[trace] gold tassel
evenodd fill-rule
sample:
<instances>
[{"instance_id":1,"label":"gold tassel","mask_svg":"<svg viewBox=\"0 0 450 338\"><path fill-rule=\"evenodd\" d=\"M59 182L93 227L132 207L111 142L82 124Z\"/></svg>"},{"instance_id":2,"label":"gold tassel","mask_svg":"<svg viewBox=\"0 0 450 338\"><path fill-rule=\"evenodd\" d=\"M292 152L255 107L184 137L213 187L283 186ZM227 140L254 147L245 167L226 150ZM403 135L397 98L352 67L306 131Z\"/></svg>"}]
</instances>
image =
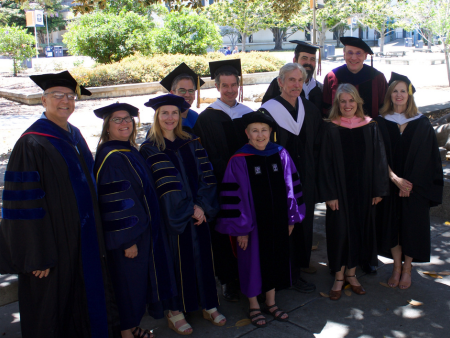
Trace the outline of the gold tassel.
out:
<instances>
[{"instance_id":1,"label":"gold tassel","mask_svg":"<svg viewBox=\"0 0 450 338\"><path fill-rule=\"evenodd\" d=\"M239 102L243 102L243 74L241 74L240 82L239 97Z\"/></svg>"},{"instance_id":2,"label":"gold tassel","mask_svg":"<svg viewBox=\"0 0 450 338\"><path fill-rule=\"evenodd\" d=\"M412 84L413 83L410 83L408 89L408 93L411 97L413 95Z\"/></svg>"},{"instance_id":3,"label":"gold tassel","mask_svg":"<svg viewBox=\"0 0 450 338\"><path fill-rule=\"evenodd\" d=\"M76 93L79 99L81 96L81 89L78 83L77 84L76 89Z\"/></svg>"},{"instance_id":4,"label":"gold tassel","mask_svg":"<svg viewBox=\"0 0 450 338\"><path fill-rule=\"evenodd\" d=\"M276 132L274 132L274 142L277 142L276 136Z\"/></svg>"},{"instance_id":5,"label":"gold tassel","mask_svg":"<svg viewBox=\"0 0 450 338\"><path fill-rule=\"evenodd\" d=\"M140 114L139 110L137 116L138 122L138 126L140 129L141 125L140 118Z\"/></svg>"},{"instance_id":6,"label":"gold tassel","mask_svg":"<svg viewBox=\"0 0 450 338\"><path fill-rule=\"evenodd\" d=\"M200 76L197 76L197 108L200 108Z\"/></svg>"}]
</instances>

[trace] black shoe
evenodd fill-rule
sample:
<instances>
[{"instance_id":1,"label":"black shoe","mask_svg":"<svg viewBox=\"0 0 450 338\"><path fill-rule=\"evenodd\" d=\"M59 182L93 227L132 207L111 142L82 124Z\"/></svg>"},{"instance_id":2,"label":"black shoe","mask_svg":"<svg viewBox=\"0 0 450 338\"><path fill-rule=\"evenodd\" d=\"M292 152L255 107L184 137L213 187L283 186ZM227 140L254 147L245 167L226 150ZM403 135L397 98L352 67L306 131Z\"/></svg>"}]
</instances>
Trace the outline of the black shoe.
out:
<instances>
[{"instance_id":1,"label":"black shoe","mask_svg":"<svg viewBox=\"0 0 450 338\"><path fill-rule=\"evenodd\" d=\"M363 271L368 274L377 274L377 268L376 266L372 266L369 264L361 264L360 266Z\"/></svg>"},{"instance_id":2,"label":"black shoe","mask_svg":"<svg viewBox=\"0 0 450 338\"><path fill-rule=\"evenodd\" d=\"M315 291L316 290L316 286L314 284L310 283L309 283L300 277L298 277L298 279L293 283L292 288L302 293L310 293Z\"/></svg>"},{"instance_id":3,"label":"black shoe","mask_svg":"<svg viewBox=\"0 0 450 338\"><path fill-rule=\"evenodd\" d=\"M225 300L232 302L237 302L241 299L240 298L238 291L230 285L228 284L222 284L222 295Z\"/></svg>"}]
</instances>

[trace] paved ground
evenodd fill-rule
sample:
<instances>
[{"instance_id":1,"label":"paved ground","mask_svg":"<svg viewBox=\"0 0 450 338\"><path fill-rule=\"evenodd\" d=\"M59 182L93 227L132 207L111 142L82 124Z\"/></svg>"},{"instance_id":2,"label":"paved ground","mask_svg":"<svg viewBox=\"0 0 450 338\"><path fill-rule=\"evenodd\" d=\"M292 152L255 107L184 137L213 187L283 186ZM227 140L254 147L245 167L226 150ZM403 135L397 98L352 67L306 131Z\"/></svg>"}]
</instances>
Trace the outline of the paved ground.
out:
<instances>
[{"instance_id":1,"label":"paved ground","mask_svg":"<svg viewBox=\"0 0 450 338\"><path fill-rule=\"evenodd\" d=\"M284 290L277 293L277 303L289 313L290 319L285 324L271 320L267 328L258 329L251 325L237 327L236 323L241 319L245 319L248 308L248 301L243 299L238 303L221 302L220 310L227 316L228 322L224 327L218 328L202 319L201 312L191 313L186 317L194 329L193 337L296 337L300 338L315 337L325 338L382 337L440 338L449 337L450 324L448 320L450 316L450 276L445 276L441 279L435 279L422 273L422 271L450 271L450 226L442 219L432 218L432 255L431 262L426 264L415 264L413 270L413 284L409 290L392 289L382 286L379 282L386 282L392 270L391 260L385 259L379 262L378 275L365 275L357 269L358 278L367 291L367 295L361 296L352 293L351 296L343 295L339 301L335 302L320 296L319 292L328 293L334 279L328 272L324 234L324 204L319 204L316 209L314 244L318 244L318 249L312 252L312 263L319 271L313 275L303 275L307 280L316 284L317 291L310 294L301 294L293 290ZM17 302L0 308L0 336L7 338L20 338L20 319ZM168 328L166 319L154 320L146 315L142 321L141 326L154 329L158 337L179 337ZM422 306L413 306L407 303L411 299L422 302Z\"/></svg>"}]
</instances>

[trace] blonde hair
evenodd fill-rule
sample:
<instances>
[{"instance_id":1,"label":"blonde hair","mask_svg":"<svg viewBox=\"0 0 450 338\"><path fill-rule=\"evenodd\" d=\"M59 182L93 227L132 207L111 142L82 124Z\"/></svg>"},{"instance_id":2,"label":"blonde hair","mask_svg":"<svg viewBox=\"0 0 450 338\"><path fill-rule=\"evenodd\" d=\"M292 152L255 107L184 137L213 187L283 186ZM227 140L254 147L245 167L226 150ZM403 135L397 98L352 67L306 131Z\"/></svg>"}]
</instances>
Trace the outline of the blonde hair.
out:
<instances>
[{"instance_id":1,"label":"blonde hair","mask_svg":"<svg viewBox=\"0 0 450 338\"><path fill-rule=\"evenodd\" d=\"M156 145L162 152L166 148L163 134L159 120L159 114L162 106L157 108L154 115L154 121L148 134L148 139L156 144ZM182 130L182 119L179 111L179 116L180 118L177 125L174 130L174 133L176 137L186 140L187 139L191 139L191 136L186 132Z\"/></svg>"},{"instance_id":2,"label":"blonde hair","mask_svg":"<svg viewBox=\"0 0 450 338\"><path fill-rule=\"evenodd\" d=\"M365 116L363 108L364 101L360 96L357 90L353 85L345 83L339 85L335 95L333 103L328 119L330 121L338 120L337 119L342 116L339 105L340 95L344 93L350 94L353 98L357 104L357 108L354 116L360 117L361 119L365 119Z\"/></svg>"},{"instance_id":3,"label":"blonde hair","mask_svg":"<svg viewBox=\"0 0 450 338\"><path fill-rule=\"evenodd\" d=\"M406 118L410 118L415 116L419 114L418 109L416 105L414 100L414 96L409 94L408 88L408 84L406 82L397 80L392 83L389 87L386 94L383 105L379 112L381 116L386 117L384 116L394 114L393 108L393 104L391 96L396 86L401 82L405 83L407 88L408 96L407 107L404 113Z\"/></svg>"},{"instance_id":4,"label":"blonde hair","mask_svg":"<svg viewBox=\"0 0 450 338\"><path fill-rule=\"evenodd\" d=\"M111 118L114 113L112 113L107 116L104 120L100 137L97 147L97 150L100 145L109 141L110 141L109 132L109 125ZM133 147L138 148L138 147L136 143L137 132L136 123L135 119L132 116L132 120L133 130L128 139L130 142ZM139 111L137 116L138 124L140 120L139 115Z\"/></svg>"}]
</instances>

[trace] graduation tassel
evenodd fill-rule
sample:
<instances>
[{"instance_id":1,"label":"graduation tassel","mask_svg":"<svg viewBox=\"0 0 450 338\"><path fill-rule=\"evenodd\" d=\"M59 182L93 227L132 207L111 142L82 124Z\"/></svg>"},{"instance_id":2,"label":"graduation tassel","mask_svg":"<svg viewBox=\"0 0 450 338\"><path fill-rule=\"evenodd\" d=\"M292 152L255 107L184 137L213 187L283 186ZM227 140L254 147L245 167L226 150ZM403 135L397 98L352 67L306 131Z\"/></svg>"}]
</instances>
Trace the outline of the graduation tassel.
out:
<instances>
[{"instance_id":1,"label":"graduation tassel","mask_svg":"<svg viewBox=\"0 0 450 338\"><path fill-rule=\"evenodd\" d=\"M140 114L139 110L137 114L138 124L138 128L142 127L141 126L140 119Z\"/></svg>"},{"instance_id":2,"label":"graduation tassel","mask_svg":"<svg viewBox=\"0 0 450 338\"><path fill-rule=\"evenodd\" d=\"M239 101L242 102L243 102L243 74L241 74L240 83L239 97Z\"/></svg>"},{"instance_id":3,"label":"graduation tassel","mask_svg":"<svg viewBox=\"0 0 450 338\"><path fill-rule=\"evenodd\" d=\"M274 132L274 142L277 142L276 136L276 132Z\"/></svg>"},{"instance_id":4,"label":"graduation tassel","mask_svg":"<svg viewBox=\"0 0 450 338\"><path fill-rule=\"evenodd\" d=\"M408 89L408 93L411 97L413 95L412 84L413 83L410 83Z\"/></svg>"},{"instance_id":5,"label":"graduation tassel","mask_svg":"<svg viewBox=\"0 0 450 338\"><path fill-rule=\"evenodd\" d=\"M371 55L371 67L373 67L373 55Z\"/></svg>"},{"instance_id":6,"label":"graduation tassel","mask_svg":"<svg viewBox=\"0 0 450 338\"><path fill-rule=\"evenodd\" d=\"M81 90L79 84L77 83L76 89L76 93L79 99L81 96Z\"/></svg>"}]
</instances>

